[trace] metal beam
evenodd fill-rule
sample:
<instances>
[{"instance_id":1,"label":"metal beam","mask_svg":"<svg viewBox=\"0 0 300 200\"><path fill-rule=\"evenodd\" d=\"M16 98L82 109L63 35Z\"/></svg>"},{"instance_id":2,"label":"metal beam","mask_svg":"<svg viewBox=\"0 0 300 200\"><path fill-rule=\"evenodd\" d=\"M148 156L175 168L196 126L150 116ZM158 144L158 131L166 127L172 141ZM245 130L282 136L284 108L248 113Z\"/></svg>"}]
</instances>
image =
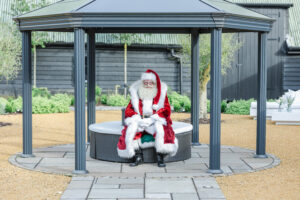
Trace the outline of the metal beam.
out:
<instances>
[{"instance_id":1,"label":"metal beam","mask_svg":"<svg viewBox=\"0 0 300 200\"><path fill-rule=\"evenodd\" d=\"M88 137L88 144L90 141L90 132L88 128L90 124L96 123L95 122L95 108L96 110L95 103L95 87L96 83L95 58L95 32L91 30L91 31L88 32L88 35L87 40L88 38L87 47L87 54L88 74L88 85L87 83L88 88L87 90L88 95L87 99L88 101L87 105L88 109L88 122L87 131Z\"/></svg>"},{"instance_id":2,"label":"metal beam","mask_svg":"<svg viewBox=\"0 0 300 200\"><path fill-rule=\"evenodd\" d=\"M192 138L192 144L195 145L200 145L199 140L199 30L197 29L193 29L191 33L191 68L192 66L191 74L192 78L191 79L191 97L192 101L191 110L191 120L193 125Z\"/></svg>"},{"instance_id":3,"label":"metal beam","mask_svg":"<svg viewBox=\"0 0 300 200\"><path fill-rule=\"evenodd\" d=\"M86 166L86 156L85 123L85 33L83 29L76 28L74 31L75 36L74 41L74 48L75 70L75 171L72 173L79 174L83 174L87 173Z\"/></svg>"},{"instance_id":4,"label":"metal beam","mask_svg":"<svg viewBox=\"0 0 300 200\"><path fill-rule=\"evenodd\" d=\"M261 32L263 33L258 33L258 85L258 89L257 110L257 136L256 153L255 157L264 158L268 157L267 156L265 152L266 144L266 109L267 87L267 77L266 56L267 34L266 32Z\"/></svg>"},{"instance_id":5,"label":"metal beam","mask_svg":"<svg viewBox=\"0 0 300 200\"><path fill-rule=\"evenodd\" d=\"M221 123L220 125L221 119L221 77L221 48L222 28L216 28L211 30L211 70L210 79L211 83L210 106L210 142L209 165L209 172L215 174L219 173L223 173L220 167L220 131Z\"/></svg>"},{"instance_id":6,"label":"metal beam","mask_svg":"<svg viewBox=\"0 0 300 200\"><path fill-rule=\"evenodd\" d=\"M29 31L25 31L27 32L22 32L22 65L23 71L22 69L23 84L22 82L23 88L22 92L23 98L23 152L22 157L33 157L32 150L32 79L31 46L31 32Z\"/></svg>"}]
</instances>

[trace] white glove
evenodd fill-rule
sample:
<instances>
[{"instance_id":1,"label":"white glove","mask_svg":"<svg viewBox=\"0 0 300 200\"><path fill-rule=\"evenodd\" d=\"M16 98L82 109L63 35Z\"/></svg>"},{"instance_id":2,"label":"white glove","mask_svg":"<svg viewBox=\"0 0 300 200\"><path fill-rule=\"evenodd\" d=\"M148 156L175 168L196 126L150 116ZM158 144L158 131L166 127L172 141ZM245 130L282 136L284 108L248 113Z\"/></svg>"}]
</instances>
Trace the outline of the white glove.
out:
<instances>
[{"instance_id":1,"label":"white glove","mask_svg":"<svg viewBox=\"0 0 300 200\"><path fill-rule=\"evenodd\" d=\"M141 119L139 122L139 127L141 127L145 128L151 126L154 122L155 121L151 118L143 118L145 119Z\"/></svg>"}]
</instances>

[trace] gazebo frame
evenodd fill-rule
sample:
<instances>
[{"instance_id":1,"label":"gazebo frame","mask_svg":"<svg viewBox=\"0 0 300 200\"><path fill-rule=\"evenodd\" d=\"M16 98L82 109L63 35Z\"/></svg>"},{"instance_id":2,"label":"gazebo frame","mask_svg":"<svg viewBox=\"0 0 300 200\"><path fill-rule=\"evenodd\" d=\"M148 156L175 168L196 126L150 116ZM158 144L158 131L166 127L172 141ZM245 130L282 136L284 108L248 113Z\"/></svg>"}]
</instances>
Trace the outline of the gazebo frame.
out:
<instances>
[{"instance_id":1,"label":"gazebo frame","mask_svg":"<svg viewBox=\"0 0 300 200\"><path fill-rule=\"evenodd\" d=\"M206 33L211 33L211 85L210 132L209 173L222 173L220 166L220 145L221 91L221 38L222 32L258 32L258 92L256 157L261 158L267 157L265 150L266 140L266 102L267 82L266 53L267 33L271 30L273 19L225 1L219 0L186 0L183 9L179 1L164 0L159 7L166 9L161 11L151 11L151 5L145 5L141 8L130 4L135 1L127 0L128 8L122 8L121 0L113 0L107 12L99 6L103 0L77 0L80 4L74 9L75 5L67 1L62 1L49 6L14 18L19 23L19 28L22 33L23 103L23 157L29 157L34 156L32 150L32 108L31 35L31 31L47 31L74 32L75 84L75 173L79 174L86 173L86 140L85 113L85 33L87 33L88 83L88 125L95 123L95 85L96 81L95 60L95 33L158 33L191 34L191 65L192 69L191 76L191 99L192 103L191 120L193 125L192 144L199 145L199 46L199 34ZM61 12L54 10L63 3L65 10ZM168 2L175 5L169 9ZM100 11L95 12L97 5ZM145 0L144 4L150 3Z\"/></svg>"}]
</instances>

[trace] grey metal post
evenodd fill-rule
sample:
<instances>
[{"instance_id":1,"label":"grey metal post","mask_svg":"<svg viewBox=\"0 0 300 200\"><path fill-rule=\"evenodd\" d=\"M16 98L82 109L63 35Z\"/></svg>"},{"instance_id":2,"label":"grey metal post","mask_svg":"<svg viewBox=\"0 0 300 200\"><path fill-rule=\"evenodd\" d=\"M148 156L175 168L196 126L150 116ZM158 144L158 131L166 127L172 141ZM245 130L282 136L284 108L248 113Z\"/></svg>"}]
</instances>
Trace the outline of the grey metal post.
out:
<instances>
[{"instance_id":1,"label":"grey metal post","mask_svg":"<svg viewBox=\"0 0 300 200\"><path fill-rule=\"evenodd\" d=\"M33 157L32 150L32 78L31 47L31 32L29 31L24 31L26 32L22 32L22 66L23 88L22 92L23 98L23 152L22 157Z\"/></svg>"},{"instance_id":2,"label":"grey metal post","mask_svg":"<svg viewBox=\"0 0 300 200\"><path fill-rule=\"evenodd\" d=\"M267 156L265 152L266 140L266 114L267 82L267 77L266 56L266 49L267 37L267 33L263 32L262 33L258 33L258 83L258 89L257 110L257 136L256 153L255 157L264 158L268 157Z\"/></svg>"},{"instance_id":3,"label":"grey metal post","mask_svg":"<svg viewBox=\"0 0 300 200\"><path fill-rule=\"evenodd\" d=\"M87 115L88 113L88 119L87 134L88 139L87 137L88 144L90 141L90 134L91 134L88 128L90 124L96 123L95 122L95 108L96 110L95 103L95 87L96 83L95 58L95 32L91 30L91 31L88 32L87 53L88 73L88 85L87 83L88 89L88 93L87 91L88 96L87 98L88 102L87 104L88 110Z\"/></svg>"},{"instance_id":4,"label":"grey metal post","mask_svg":"<svg viewBox=\"0 0 300 200\"><path fill-rule=\"evenodd\" d=\"M191 98L192 102L191 109L191 121L193 125L192 138L192 144L195 145L200 145L199 140L199 30L197 29L193 29L191 33L191 68L192 66L191 75Z\"/></svg>"},{"instance_id":5,"label":"grey metal post","mask_svg":"<svg viewBox=\"0 0 300 200\"><path fill-rule=\"evenodd\" d=\"M210 77L211 84L210 103L211 101L210 108L210 142L209 165L209 172L214 174L219 173L223 173L220 167L220 131L221 123L220 125L221 117L221 48L222 28L214 28L211 32L211 72Z\"/></svg>"},{"instance_id":6,"label":"grey metal post","mask_svg":"<svg viewBox=\"0 0 300 200\"><path fill-rule=\"evenodd\" d=\"M75 34L74 43L74 48L75 70L75 171L72 173L78 174L82 174L87 173L86 166L86 151L85 128L85 38L85 34L84 30L80 28L77 28L73 30Z\"/></svg>"}]
</instances>

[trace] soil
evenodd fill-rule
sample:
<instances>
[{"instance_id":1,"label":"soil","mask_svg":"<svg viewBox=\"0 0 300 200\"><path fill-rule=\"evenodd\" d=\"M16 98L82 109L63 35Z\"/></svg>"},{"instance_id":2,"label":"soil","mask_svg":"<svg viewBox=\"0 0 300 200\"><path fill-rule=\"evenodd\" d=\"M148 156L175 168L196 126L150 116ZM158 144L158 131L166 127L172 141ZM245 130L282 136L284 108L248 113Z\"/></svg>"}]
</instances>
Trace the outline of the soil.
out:
<instances>
[{"instance_id":1,"label":"soil","mask_svg":"<svg viewBox=\"0 0 300 200\"><path fill-rule=\"evenodd\" d=\"M300 126L276 126L267 120L267 152L277 156L281 159L281 164L277 167L262 171L231 176L217 177L218 182L227 199L232 200L251 199L270 199L275 200L280 199L293 200L299 199L300 193ZM9 163L8 159L11 155L22 151L22 114L16 114L14 115L0 115L0 122L12 125L0 126L0 200L37 200L41 199L46 200L54 199L58 200L72 178L66 176L49 174L26 170L14 166ZM60 114L33 114L33 148L63 144L74 143L74 112ZM222 145L229 145L238 146L251 149L255 149L256 137L256 121L247 116L233 115L222 115L223 122L221 126L221 141ZM96 122L98 123L106 121L121 120L121 111L96 111ZM209 124L200 124L199 131L200 143L209 143ZM175 121L189 118L191 114L181 113L174 113L171 118Z\"/></svg>"}]
</instances>

